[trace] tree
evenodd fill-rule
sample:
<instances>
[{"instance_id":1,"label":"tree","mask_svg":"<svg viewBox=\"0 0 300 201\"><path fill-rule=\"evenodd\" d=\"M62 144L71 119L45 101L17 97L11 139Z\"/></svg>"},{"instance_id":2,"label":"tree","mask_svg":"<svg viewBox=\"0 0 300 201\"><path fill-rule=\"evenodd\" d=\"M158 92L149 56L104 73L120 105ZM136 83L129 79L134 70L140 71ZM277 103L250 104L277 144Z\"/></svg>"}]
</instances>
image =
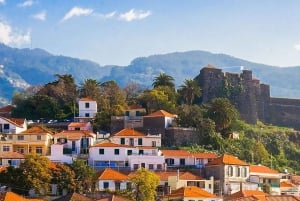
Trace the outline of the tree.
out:
<instances>
[{"instance_id":1,"label":"tree","mask_svg":"<svg viewBox=\"0 0 300 201\"><path fill-rule=\"evenodd\" d=\"M24 188L27 189L34 189L36 194L40 194L45 195L50 186L51 176L50 171L48 167L49 167L50 160L47 157L43 156L33 153L26 155L25 158L24 162L20 164L20 169L22 170L24 178L25 185Z\"/></svg>"},{"instance_id":2,"label":"tree","mask_svg":"<svg viewBox=\"0 0 300 201\"><path fill-rule=\"evenodd\" d=\"M71 165L72 170L75 172L76 186L76 192L82 193L86 193L91 191L93 186L94 180L96 175L92 167L91 167L87 165L85 160L80 159L76 159Z\"/></svg>"},{"instance_id":3,"label":"tree","mask_svg":"<svg viewBox=\"0 0 300 201\"><path fill-rule=\"evenodd\" d=\"M159 86L167 86L174 89L175 85L174 82L174 78L172 76L168 75L165 73L160 73L158 76L154 77L154 79L152 85L155 88Z\"/></svg>"},{"instance_id":4,"label":"tree","mask_svg":"<svg viewBox=\"0 0 300 201\"><path fill-rule=\"evenodd\" d=\"M269 154L265 147L262 143L262 142L259 141L255 144L257 145L253 147L253 159L256 164L259 164L268 165L269 161Z\"/></svg>"},{"instance_id":5,"label":"tree","mask_svg":"<svg viewBox=\"0 0 300 201\"><path fill-rule=\"evenodd\" d=\"M7 167L6 171L4 171L0 172L0 177L1 185L6 186L12 190L14 192L21 195L26 194L28 193L30 189L28 188L26 188L24 177L23 170L19 168L15 168L14 166L10 166L8 167Z\"/></svg>"},{"instance_id":6,"label":"tree","mask_svg":"<svg viewBox=\"0 0 300 201\"><path fill-rule=\"evenodd\" d=\"M158 176L153 172L144 168L140 168L129 178L132 183L133 183L135 187L135 191L136 199L138 201L154 201L156 196L156 189L158 185L160 180Z\"/></svg>"},{"instance_id":7,"label":"tree","mask_svg":"<svg viewBox=\"0 0 300 201\"><path fill-rule=\"evenodd\" d=\"M64 189L68 191L69 192L74 192L75 190L76 185L75 180L75 173L69 166L62 164L56 164L54 167L50 168L52 177L51 183L56 184L57 184L57 189L61 195Z\"/></svg>"},{"instance_id":8,"label":"tree","mask_svg":"<svg viewBox=\"0 0 300 201\"><path fill-rule=\"evenodd\" d=\"M142 93L142 89L141 85L135 82L132 82L132 81L128 83L123 89L127 103L129 104L127 105L137 104L138 100L138 96Z\"/></svg>"},{"instance_id":9,"label":"tree","mask_svg":"<svg viewBox=\"0 0 300 201\"><path fill-rule=\"evenodd\" d=\"M195 98L196 97L200 97L201 93L201 89L196 80L190 79L185 79L184 84L180 86L180 90L179 88L178 92L183 98L187 104L192 105Z\"/></svg>"},{"instance_id":10,"label":"tree","mask_svg":"<svg viewBox=\"0 0 300 201\"><path fill-rule=\"evenodd\" d=\"M101 83L97 81L94 79L86 79L83 84L82 83L79 89L79 96L82 97L89 97L95 100L99 100L101 95L101 93L100 89Z\"/></svg>"},{"instance_id":11,"label":"tree","mask_svg":"<svg viewBox=\"0 0 300 201\"><path fill-rule=\"evenodd\" d=\"M230 126L232 122L238 118L238 112L236 108L232 105L228 99L224 98L215 98L208 109L208 117L215 121L216 126L216 130L222 132L226 131ZM227 133L222 133L225 134Z\"/></svg>"}]
</instances>

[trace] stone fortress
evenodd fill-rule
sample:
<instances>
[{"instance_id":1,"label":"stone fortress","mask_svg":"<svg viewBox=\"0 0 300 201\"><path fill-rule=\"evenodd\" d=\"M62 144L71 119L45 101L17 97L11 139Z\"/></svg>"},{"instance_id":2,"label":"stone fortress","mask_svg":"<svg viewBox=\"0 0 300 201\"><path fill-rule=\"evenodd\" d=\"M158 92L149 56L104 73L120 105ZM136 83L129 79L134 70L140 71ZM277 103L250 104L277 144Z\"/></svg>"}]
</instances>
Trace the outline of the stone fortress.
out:
<instances>
[{"instance_id":1,"label":"stone fortress","mask_svg":"<svg viewBox=\"0 0 300 201\"><path fill-rule=\"evenodd\" d=\"M251 70L243 70L242 73L225 73L221 70L211 65L209 65L200 69L200 74L195 78L202 90L202 103L206 103L218 97L226 97L234 104L240 113L241 119L251 124L255 124L259 120L265 123L279 126L290 127L300 131L300 99L275 98L270 96L270 86L265 84L260 83L260 80L253 78Z\"/></svg>"}]
</instances>

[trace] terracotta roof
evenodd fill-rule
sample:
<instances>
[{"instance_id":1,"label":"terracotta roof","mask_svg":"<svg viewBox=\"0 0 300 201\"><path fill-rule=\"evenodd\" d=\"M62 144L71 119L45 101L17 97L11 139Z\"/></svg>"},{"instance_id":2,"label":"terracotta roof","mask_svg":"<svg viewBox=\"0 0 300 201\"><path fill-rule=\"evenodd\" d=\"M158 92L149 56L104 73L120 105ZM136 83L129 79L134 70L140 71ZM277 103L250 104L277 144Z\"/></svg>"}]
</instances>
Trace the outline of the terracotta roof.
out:
<instances>
[{"instance_id":1,"label":"terracotta roof","mask_svg":"<svg viewBox=\"0 0 300 201\"><path fill-rule=\"evenodd\" d=\"M187 187L182 187L172 192L170 195L166 196L167 197L181 197L186 198L190 197L205 198L216 198L217 196L206 191L200 188L193 186L189 186Z\"/></svg>"},{"instance_id":2,"label":"terracotta roof","mask_svg":"<svg viewBox=\"0 0 300 201\"><path fill-rule=\"evenodd\" d=\"M291 175L291 179L292 183L296 184L300 184L300 176L298 175Z\"/></svg>"},{"instance_id":3,"label":"terracotta roof","mask_svg":"<svg viewBox=\"0 0 300 201\"><path fill-rule=\"evenodd\" d=\"M102 142L95 145L89 147L123 147L134 148L132 146L126 145L122 145L110 142Z\"/></svg>"},{"instance_id":4,"label":"terracotta roof","mask_svg":"<svg viewBox=\"0 0 300 201\"><path fill-rule=\"evenodd\" d=\"M193 174L189 172L184 172L183 174L179 176L179 179L182 180L205 180L203 178L197 175Z\"/></svg>"},{"instance_id":5,"label":"terracotta roof","mask_svg":"<svg viewBox=\"0 0 300 201\"><path fill-rule=\"evenodd\" d=\"M130 110L141 109L146 109L144 108L139 105L134 104L136 105L131 105L127 108Z\"/></svg>"},{"instance_id":6,"label":"terracotta roof","mask_svg":"<svg viewBox=\"0 0 300 201\"><path fill-rule=\"evenodd\" d=\"M223 155L219 157L214 159L206 164L206 166L213 165L248 165L247 163L241 160L234 156L226 154L223 154Z\"/></svg>"},{"instance_id":7,"label":"terracotta roof","mask_svg":"<svg viewBox=\"0 0 300 201\"><path fill-rule=\"evenodd\" d=\"M94 137L94 134L93 133L89 131L85 131L81 130L80 131L74 130L65 130L61 132L54 135L55 138L66 138L70 140L78 140L83 137Z\"/></svg>"},{"instance_id":8,"label":"terracotta roof","mask_svg":"<svg viewBox=\"0 0 300 201\"><path fill-rule=\"evenodd\" d=\"M24 198L24 197L12 192L4 192L6 193L1 193L0 196L0 201L43 201L43 199L34 199Z\"/></svg>"},{"instance_id":9,"label":"terracotta roof","mask_svg":"<svg viewBox=\"0 0 300 201\"><path fill-rule=\"evenodd\" d=\"M168 181L168 177L171 176L176 176L178 173L175 171L158 171L160 172L155 172L155 173L160 179L160 181ZM183 172L179 172L180 175L184 173Z\"/></svg>"},{"instance_id":10,"label":"terracotta roof","mask_svg":"<svg viewBox=\"0 0 300 201\"><path fill-rule=\"evenodd\" d=\"M290 182L286 181L282 181L281 183L280 181L280 185L281 189L283 187L290 187L291 188L296 186L296 185Z\"/></svg>"},{"instance_id":11,"label":"terracotta roof","mask_svg":"<svg viewBox=\"0 0 300 201\"><path fill-rule=\"evenodd\" d=\"M73 192L75 193L71 193L61 197L53 200L54 201L93 201L93 199L87 197L80 194Z\"/></svg>"},{"instance_id":12,"label":"terracotta roof","mask_svg":"<svg viewBox=\"0 0 300 201\"><path fill-rule=\"evenodd\" d=\"M24 154L22 154L18 152L1 152L0 154L0 158L5 159L23 159L25 158Z\"/></svg>"},{"instance_id":13,"label":"terracotta roof","mask_svg":"<svg viewBox=\"0 0 300 201\"><path fill-rule=\"evenodd\" d=\"M134 136L132 137L146 136L146 135L138 131L133 129L134 128L126 128L122 130L113 135L114 136L118 136L116 137L121 136Z\"/></svg>"},{"instance_id":14,"label":"terracotta roof","mask_svg":"<svg viewBox=\"0 0 300 201\"><path fill-rule=\"evenodd\" d=\"M163 110L159 110L143 117L169 117L173 118L177 116L176 115L169 113Z\"/></svg>"},{"instance_id":15,"label":"terracotta roof","mask_svg":"<svg viewBox=\"0 0 300 201\"><path fill-rule=\"evenodd\" d=\"M207 159L205 158L209 159L216 158L218 157L217 154L213 153L192 153L192 155L196 158L200 158Z\"/></svg>"},{"instance_id":16,"label":"terracotta roof","mask_svg":"<svg viewBox=\"0 0 300 201\"><path fill-rule=\"evenodd\" d=\"M177 176L179 174L179 178L182 180L203 180L203 178L199 176L195 175L190 172L180 172L178 173L177 171L159 171L154 173L160 178L160 181L168 181L168 177L171 176Z\"/></svg>"},{"instance_id":17,"label":"terracotta roof","mask_svg":"<svg viewBox=\"0 0 300 201\"><path fill-rule=\"evenodd\" d=\"M164 156L169 157L177 157L175 156L181 157L185 157L192 156L192 154L186 150L161 150L161 152L162 152Z\"/></svg>"},{"instance_id":18,"label":"terracotta roof","mask_svg":"<svg viewBox=\"0 0 300 201\"><path fill-rule=\"evenodd\" d=\"M99 172L98 175L99 175L98 179L101 180L110 180L119 181L128 180L128 176L117 171L110 168L105 168L104 170Z\"/></svg>"},{"instance_id":19,"label":"terracotta roof","mask_svg":"<svg viewBox=\"0 0 300 201\"><path fill-rule=\"evenodd\" d=\"M259 199L253 196L249 196L247 197L243 197L231 199L227 200L229 201L259 201Z\"/></svg>"},{"instance_id":20,"label":"terracotta roof","mask_svg":"<svg viewBox=\"0 0 300 201\"><path fill-rule=\"evenodd\" d=\"M113 195L111 195L111 196L103 198L96 200L97 201L130 201L130 200L119 196Z\"/></svg>"},{"instance_id":21,"label":"terracotta roof","mask_svg":"<svg viewBox=\"0 0 300 201\"><path fill-rule=\"evenodd\" d=\"M90 97L84 97L86 98L82 98L78 101L95 101Z\"/></svg>"},{"instance_id":22,"label":"terracotta roof","mask_svg":"<svg viewBox=\"0 0 300 201\"><path fill-rule=\"evenodd\" d=\"M250 173L260 173L275 174L279 174L279 172L272 169L268 167L261 165L250 165L249 168Z\"/></svg>"},{"instance_id":23,"label":"terracotta roof","mask_svg":"<svg viewBox=\"0 0 300 201\"><path fill-rule=\"evenodd\" d=\"M3 172L7 171L7 167L0 166L0 173Z\"/></svg>"},{"instance_id":24,"label":"terracotta roof","mask_svg":"<svg viewBox=\"0 0 300 201\"><path fill-rule=\"evenodd\" d=\"M0 108L0 113L10 113L14 108L14 106L10 105L5 106Z\"/></svg>"},{"instance_id":25,"label":"terracotta roof","mask_svg":"<svg viewBox=\"0 0 300 201\"><path fill-rule=\"evenodd\" d=\"M51 131L43 127L38 126L34 126L30 128L25 131L21 132L23 134L49 134L53 135L54 133Z\"/></svg>"},{"instance_id":26,"label":"terracotta roof","mask_svg":"<svg viewBox=\"0 0 300 201\"><path fill-rule=\"evenodd\" d=\"M88 122L73 122L69 124L68 127L84 127L88 125Z\"/></svg>"},{"instance_id":27,"label":"terracotta roof","mask_svg":"<svg viewBox=\"0 0 300 201\"><path fill-rule=\"evenodd\" d=\"M230 201L231 199L250 197L254 197L258 199L259 200L265 200L265 196L269 194L262 192L264 191L254 190L241 190L243 191L239 191L230 195Z\"/></svg>"},{"instance_id":28,"label":"terracotta roof","mask_svg":"<svg viewBox=\"0 0 300 201\"><path fill-rule=\"evenodd\" d=\"M24 125L25 119L23 118L10 118L0 117L1 118L10 123L19 127L23 128L23 123Z\"/></svg>"},{"instance_id":29,"label":"terracotta roof","mask_svg":"<svg viewBox=\"0 0 300 201\"><path fill-rule=\"evenodd\" d=\"M300 201L300 199L298 197L291 195L267 195L266 197L266 201Z\"/></svg>"}]
</instances>

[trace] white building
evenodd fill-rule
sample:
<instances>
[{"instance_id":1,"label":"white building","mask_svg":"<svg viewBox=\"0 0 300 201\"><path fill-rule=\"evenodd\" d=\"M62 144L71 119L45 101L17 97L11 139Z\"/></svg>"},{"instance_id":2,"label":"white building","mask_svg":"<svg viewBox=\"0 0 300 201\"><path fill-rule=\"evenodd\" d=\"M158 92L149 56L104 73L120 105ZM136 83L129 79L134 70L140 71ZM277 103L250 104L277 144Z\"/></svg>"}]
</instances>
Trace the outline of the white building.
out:
<instances>
[{"instance_id":1,"label":"white building","mask_svg":"<svg viewBox=\"0 0 300 201\"><path fill-rule=\"evenodd\" d=\"M98 190L102 191L107 190L114 191L125 190L127 189L128 177L128 176L110 168L105 168L105 169L101 171L98 173L97 186Z\"/></svg>"},{"instance_id":2,"label":"white building","mask_svg":"<svg viewBox=\"0 0 300 201\"><path fill-rule=\"evenodd\" d=\"M22 132L26 130L27 130L27 123L26 119L22 118L10 118L0 117L0 133L7 134L17 134Z\"/></svg>"},{"instance_id":3,"label":"white building","mask_svg":"<svg viewBox=\"0 0 300 201\"><path fill-rule=\"evenodd\" d=\"M95 100L91 100L93 99L86 97L88 98L81 98L78 103L79 105L79 116L75 118L77 119L81 122L85 122L90 120L96 116L97 110L97 102Z\"/></svg>"}]
</instances>

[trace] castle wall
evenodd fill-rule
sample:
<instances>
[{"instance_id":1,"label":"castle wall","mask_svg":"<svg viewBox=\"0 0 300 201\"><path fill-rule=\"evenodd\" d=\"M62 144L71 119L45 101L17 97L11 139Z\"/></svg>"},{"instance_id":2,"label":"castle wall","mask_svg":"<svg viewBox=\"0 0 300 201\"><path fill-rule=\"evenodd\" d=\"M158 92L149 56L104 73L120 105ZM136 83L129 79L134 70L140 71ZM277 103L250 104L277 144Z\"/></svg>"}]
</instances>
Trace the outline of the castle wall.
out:
<instances>
[{"instance_id":1,"label":"castle wall","mask_svg":"<svg viewBox=\"0 0 300 201\"><path fill-rule=\"evenodd\" d=\"M199 142L199 138L196 129L192 128L171 127L170 127L168 128L166 128L165 135L166 136L164 145L167 146L171 147L172 146L184 146L197 143Z\"/></svg>"}]
</instances>

